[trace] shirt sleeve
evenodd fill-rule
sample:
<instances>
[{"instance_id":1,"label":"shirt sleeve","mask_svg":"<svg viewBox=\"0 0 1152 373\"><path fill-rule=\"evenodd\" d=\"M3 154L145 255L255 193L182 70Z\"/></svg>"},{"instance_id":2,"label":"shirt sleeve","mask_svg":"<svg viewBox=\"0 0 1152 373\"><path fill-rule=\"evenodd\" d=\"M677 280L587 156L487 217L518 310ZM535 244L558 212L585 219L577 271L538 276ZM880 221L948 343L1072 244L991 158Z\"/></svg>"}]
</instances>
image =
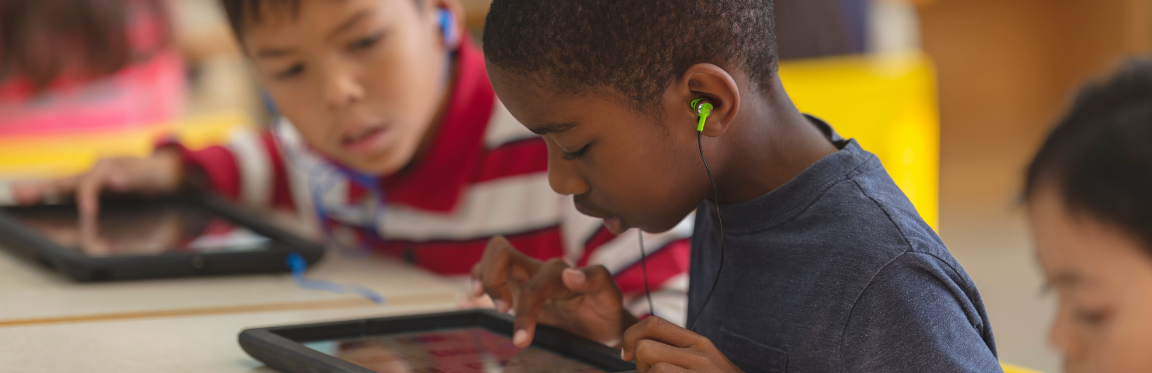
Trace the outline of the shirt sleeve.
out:
<instances>
[{"instance_id":1,"label":"shirt sleeve","mask_svg":"<svg viewBox=\"0 0 1152 373\"><path fill-rule=\"evenodd\" d=\"M979 295L967 277L936 257L919 253L905 253L887 266L871 281L854 306L845 330L841 353L845 372L870 371L899 372L1001 372L996 353L994 339Z\"/></svg>"},{"instance_id":2,"label":"shirt sleeve","mask_svg":"<svg viewBox=\"0 0 1152 373\"><path fill-rule=\"evenodd\" d=\"M572 204L572 199L567 197L562 230L566 247L566 259L575 266L603 265L611 272L623 295L625 308L637 317L642 318L653 314L679 325L684 325L687 315L688 268L690 253L690 239L694 220L693 216L688 217L670 231L658 234L643 233L646 262L641 264L640 240L636 229L632 229L619 236L613 235L603 226L600 220L580 214ZM645 293L645 277L650 290L654 311L650 309Z\"/></svg>"},{"instance_id":3,"label":"shirt sleeve","mask_svg":"<svg viewBox=\"0 0 1152 373\"><path fill-rule=\"evenodd\" d=\"M160 147L170 146L178 148L182 154L185 167L202 172L210 189L227 198L249 206L258 207L294 208L294 204L289 188L289 182L284 162L275 140L269 131L260 131L249 129L238 129L232 133L227 144L210 146L200 149L188 149L175 142L161 142Z\"/></svg>"}]
</instances>

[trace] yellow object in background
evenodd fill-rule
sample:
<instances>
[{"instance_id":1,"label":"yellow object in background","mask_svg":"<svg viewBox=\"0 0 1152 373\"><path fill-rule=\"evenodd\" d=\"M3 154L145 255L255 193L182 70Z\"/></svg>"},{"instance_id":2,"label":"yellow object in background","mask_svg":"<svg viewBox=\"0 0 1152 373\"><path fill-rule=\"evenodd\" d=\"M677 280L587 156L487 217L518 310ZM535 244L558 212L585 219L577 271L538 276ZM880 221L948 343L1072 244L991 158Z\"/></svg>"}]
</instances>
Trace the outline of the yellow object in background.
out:
<instances>
[{"instance_id":1,"label":"yellow object in background","mask_svg":"<svg viewBox=\"0 0 1152 373\"><path fill-rule=\"evenodd\" d=\"M232 133L239 128L252 128L250 121L243 113L220 113L194 117L171 123L163 123L100 133L73 134L49 136L14 136L0 138L0 180L9 179L53 178L80 174L88 169L100 158L124 156L149 156L158 140L172 136L179 139L181 144L193 150L212 145L227 143Z\"/></svg>"},{"instance_id":2,"label":"yellow object in background","mask_svg":"<svg viewBox=\"0 0 1152 373\"><path fill-rule=\"evenodd\" d=\"M1021 367L1010 364L1005 363L1001 363L1004 373L1041 373L1041 372Z\"/></svg>"},{"instance_id":3,"label":"yellow object in background","mask_svg":"<svg viewBox=\"0 0 1152 373\"><path fill-rule=\"evenodd\" d=\"M799 110L825 120L843 137L856 139L864 149L877 155L895 182L909 198L922 217L929 225L938 230L939 146L939 119L934 67L928 57L918 52L896 54L842 57L814 60L790 61L780 63L780 78Z\"/></svg>"}]
</instances>

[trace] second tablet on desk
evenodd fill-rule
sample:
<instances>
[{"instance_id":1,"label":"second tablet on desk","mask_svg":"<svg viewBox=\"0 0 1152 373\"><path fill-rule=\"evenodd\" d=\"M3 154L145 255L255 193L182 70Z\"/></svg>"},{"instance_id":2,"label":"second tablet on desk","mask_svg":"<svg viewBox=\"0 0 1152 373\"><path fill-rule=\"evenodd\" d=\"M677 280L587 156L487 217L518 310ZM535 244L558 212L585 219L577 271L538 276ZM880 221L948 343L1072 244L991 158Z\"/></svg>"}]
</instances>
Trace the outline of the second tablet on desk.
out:
<instances>
[{"instance_id":1,"label":"second tablet on desk","mask_svg":"<svg viewBox=\"0 0 1152 373\"><path fill-rule=\"evenodd\" d=\"M537 329L532 345L525 349L514 346L509 334L513 328L511 317L491 310L471 310L445 313L356 320L316 324L243 330L239 338L240 345L248 354L270 366L286 373L321 372L344 373L444 372L448 373L493 372L538 373L610 373L635 371L635 365L619 359L619 351L560 330L541 325Z\"/></svg>"},{"instance_id":2,"label":"second tablet on desk","mask_svg":"<svg viewBox=\"0 0 1152 373\"><path fill-rule=\"evenodd\" d=\"M288 272L286 258L291 253L298 253L311 265L323 256L322 247L272 225L217 198L203 195L183 195L161 199L133 199L102 202L99 218L92 227L82 227L75 205L48 205L0 208L0 246L21 253L48 268L57 270L78 281L95 281L144 278L272 272Z\"/></svg>"}]
</instances>

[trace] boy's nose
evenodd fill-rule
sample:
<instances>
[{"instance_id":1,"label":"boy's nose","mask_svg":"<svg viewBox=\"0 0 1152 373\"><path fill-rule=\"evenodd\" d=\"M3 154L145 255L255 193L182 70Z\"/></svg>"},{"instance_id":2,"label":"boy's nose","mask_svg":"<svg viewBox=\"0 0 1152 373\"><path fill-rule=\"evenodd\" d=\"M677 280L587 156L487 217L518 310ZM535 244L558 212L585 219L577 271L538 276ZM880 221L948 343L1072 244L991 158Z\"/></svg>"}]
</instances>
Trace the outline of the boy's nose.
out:
<instances>
[{"instance_id":1,"label":"boy's nose","mask_svg":"<svg viewBox=\"0 0 1152 373\"><path fill-rule=\"evenodd\" d=\"M329 110L333 110L359 102L364 98L365 92L364 87L350 74L335 72L328 75L325 84L324 92L325 96L325 103Z\"/></svg>"},{"instance_id":2,"label":"boy's nose","mask_svg":"<svg viewBox=\"0 0 1152 373\"><path fill-rule=\"evenodd\" d=\"M590 187L586 180L577 172L571 162L559 160L549 152L548 173L549 182L552 189L556 192L563 195L579 195L588 191Z\"/></svg>"},{"instance_id":3,"label":"boy's nose","mask_svg":"<svg viewBox=\"0 0 1152 373\"><path fill-rule=\"evenodd\" d=\"M1069 359L1076 359L1081 353L1081 348L1073 335L1070 311L1066 306L1062 306L1058 313L1050 328L1049 335L1049 342L1055 347L1064 353Z\"/></svg>"}]
</instances>

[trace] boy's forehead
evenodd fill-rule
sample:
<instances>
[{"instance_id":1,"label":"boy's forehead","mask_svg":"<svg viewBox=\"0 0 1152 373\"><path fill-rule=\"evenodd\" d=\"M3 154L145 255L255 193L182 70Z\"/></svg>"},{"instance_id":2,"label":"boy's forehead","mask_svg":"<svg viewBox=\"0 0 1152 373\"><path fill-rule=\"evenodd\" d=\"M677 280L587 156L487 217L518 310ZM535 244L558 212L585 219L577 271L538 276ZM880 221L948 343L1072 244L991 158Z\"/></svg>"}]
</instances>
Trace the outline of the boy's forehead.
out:
<instances>
[{"instance_id":1,"label":"boy's forehead","mask_svg":"<svg viewBox=\"0 0 1152 373\"><path fill-rule=\"evenodd\" d=\"M302 14L301 9L308 6L309 1L263 0L255 0L248 3L240 9L241 13L240 24L244 35L249 35L254 31L258 31L262 29L283 27L298 22Z\"/></svg>"},{"instance_id":2,"label":"boy's forehead","mask_svg":"<svg viewBox=\"0 0 1152 373\"><path fill-rule=\"evenodd\" d=\"M586 124L591 119L611 113L620 112L626 113L625 105L619 101L616 94L593 88L576 90L559 87L553 84L547 79L541 79L502 69L489 64L488 68L491 84L505 106L525 127L538 134L557 134L574 130Z\"/></svg>"},{"instance_id":3,"label":"boy's forehead","mask_svg":"<svg viewBox=\"0 0 1152 373\"><path fill-rule=\"evenodd\" d=\"M561 97L546 86L546 82L535 79L530 79L523 74L506 70L490 65L488 65L488 74L493 88L504 105L522 124L537 133L554 131L537 131L537 127L549 123L573 123L570 106L575 97ZM571 129L558 127L557 129Z\"/></svg>"},{"instance_id":4,"label":"boy's forehead","mask_svg":"<svg viewBox=\"0 0 1152 373\"><path fill-rule=\"evenodd\" d=\"M266 42L274 43L281 42L298 42L301 33L327 38L349 30L365 19L390 15L396 11L385 11L381 8L393 7L397 0L303 0L297 1L275 0L260 0L244 10L241 36L247 44Z\"/></svg>"}]
</instances>

